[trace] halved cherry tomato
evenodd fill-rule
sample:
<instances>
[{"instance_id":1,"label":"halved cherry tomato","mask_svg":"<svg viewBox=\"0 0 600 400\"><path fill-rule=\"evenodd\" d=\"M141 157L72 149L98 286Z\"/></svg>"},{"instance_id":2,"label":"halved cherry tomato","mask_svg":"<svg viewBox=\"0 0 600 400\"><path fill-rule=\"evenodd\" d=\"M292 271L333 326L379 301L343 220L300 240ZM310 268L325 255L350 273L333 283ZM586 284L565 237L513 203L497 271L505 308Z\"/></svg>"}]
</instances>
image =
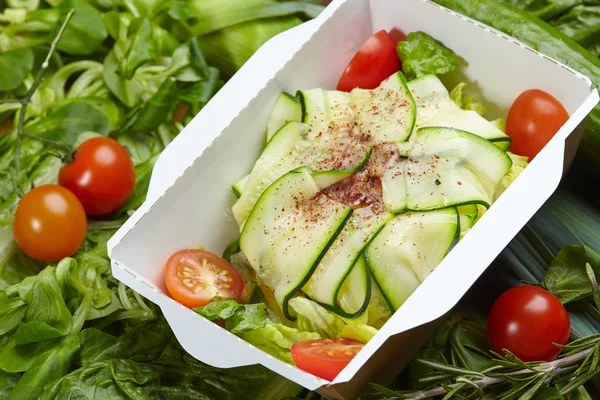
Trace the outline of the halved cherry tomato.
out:
<instances>
[{"instance_id":1,"label":"halved cherry tomato","mask_svg":"<svg viewBox=\"0 0 600 400\"><path fill-rule=\"evenodd\" d=\"M355 340L343 338L335 339L319 339L300 342L292 344L291 349L291 354L294 362L298 368L326 380L331 381L340 373L364 346L364 344Z\"/></svg>"},{"instance_id":2,"label":"halved cherry tomato","mask_svg":"<svg viewBox=\"0 0 600 400\"><path fill-rule=\"evenodd\" d=\"M570 322L568 313L564 306L553 294L539 287L527 285L522 285L510 289L500 295L493 305L488 317L488 335L493 349L499 354L504 354L503 349L509 350L523 361L527 362L540 361L552 361L562 351L552 343L565 345L569 339L570 331Z\"/></svg>"},{"instance_id":3,"label":"halved cherry tomato","mask_svg":"<svg viewBox=\"0 0 600 400\"><path fill-rule=\"evenodd\" d=\"M59 184L71 190L81 202L88 216L97 216L109 214L115 211L125 203L133 191L135 184L135 169L129 153L122 145L113 139L106 137L96 137L85 141L79 146L74 161L62 167L59 173Z\"/></svg>"},{"instance_id":4,"label":"halved cherry tomato","mask_svg":"<svg viewBox=\"0 0 600 400\"><path fill-rule=\"evenodd\" d=\"M561 103L555 98L546 92L536 89L532 89L524 92L517 97L510 109L507 117L506 128L506 132L512 139L511 151L517 154L529 157L531 160L535 157L566 122L569 118L569 114Z\"/></svg>"},{"instance_id":5,"label":"halved cherry tomato","mask_svg":"<svg viewBox=\"0 0 600 400\"><path fill-rule=\"evenodd\" d=\"M60 185L43 185L29 191L20 201L17 208L13 224L13 230L16 242L23 252L35 259L48 262L56 262L75 253L83 242L86 236L87 224L85 212L80 202L72 192Z\"/></svg>"},{"instance_id":6,"label":"halved cherry tomato","mask_svg":"<svg viewBox=\"0 0 600 400\"><path fill-rule=\"evenodd\" d=\"M381 30L368 39L362 46L347 66L340 79L337 86L337 90L348 92L355 88L368 89L373 89L379 86L380 83L400 69L400 61L396 49L396 43L388 32Z\"/></svg>"},{"instance_id":7,"label":"halved cherry tomato","mask_svg":"<svg viewBox=\"0 0 600 400\"><path fill-rule=\"evenodd\" d=\"M213 301L221 299L234 298L239 302L244 288L243 278L235 268L225 260L214 254L203 250L185 249L176 252L167 260L165 274L165 283L171 297L185 306L191 308L204 306Z\"/></svg>"}]
</instances>

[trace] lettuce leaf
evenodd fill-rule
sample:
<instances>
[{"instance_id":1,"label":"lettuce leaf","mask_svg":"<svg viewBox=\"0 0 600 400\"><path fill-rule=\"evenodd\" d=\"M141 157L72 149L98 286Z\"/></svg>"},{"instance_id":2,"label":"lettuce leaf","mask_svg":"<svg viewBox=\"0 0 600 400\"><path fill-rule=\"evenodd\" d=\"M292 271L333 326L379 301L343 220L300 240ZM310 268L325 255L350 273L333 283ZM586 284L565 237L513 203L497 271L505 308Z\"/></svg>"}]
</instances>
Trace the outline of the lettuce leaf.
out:
<instances>
[{"instance_id":1,"label":"lettuce leaf","mask_svg":"<svg viewBox=\"0 0 600 400\"><path fill-rule=\"evenodd\" d=\"M457 106L464 110L471 110L476 112L482 116L485 114L486 108L477 96L471 95L464 90L467 84L464 81L455 87L450 93L451 98Z\"/></svg>"},{"instance_id":2,"label":"lettuce leaf","mask_svg":"<svg viewBox=\"0 0 600 400\"><path fill-rule=\"evenodd\" d=\"M344 338L353 339L361 342L366 344L369 341L377 334L378 330L371 326L363 324L359 324L355 325L346 325L342 331L339 335L339 337Z\"/></svg>"},{"instance_id":3,"label":"lettuce leaf","mask_svg":"<svg viewBox=\"0 0 600 400\"><path fill-rule=\"evenodd\" d=\"M293 365L293 361L290 350L291 345L297 342L323 338L318 333L301 331L295 328L288 327L281 324L267 323L264 327L254 330L241 333L240 336L243 339L274 357Z\"/></svg>"},{"instance_id":4,"label":"lettuce leaf","mask_svg":"<svg viewBox=\"0 0 600 400\"><path fill-rule=\"evenodd\" d=\"M510 170L500 181L496 187L495 196L495 200L506 190L523 171L527 167L528 163L528 159L527 157L514 154L507 150L507 156L508 154L512 161L512 166Z\"/></svg>"},{"instance_id":5,"label":"lettuce leaf","mask_svg":"<svg viewBox=\"0 0 600 400\"><path fill-rule=\"evenodd\" d=\"M337 337L347 324L338 316L328 311L317 303L306 298L297 297L289 300L289 306L298 314L297 321L297 326L300 331L309 332L314 332L323 337L333 338Z\"/></svg>"},{"instance_id":6,"label":"lettuce leaf","mask_svg":"<svg viewBox=\"0 0 600 400\"><path fill-rule=\"evenodd\" d=\"M379 329L388 321L392 314L390 310L389 306L380 291L377 285L374 281L371 287L371 298L367 309L368 321L368 325L373 327Z\"/></svg>"},{"instance_id":7,"label":"lettuce leaf","mask_svg":"<svg viewBox=\"0 0 600 400\"><path fill-rule=\"evenodd\" d=\"M413 32L408 34L407 40L399 42L397 46L397 51L402 63L402 69L409 80L430 74L444 74L455 70L458 66L458 58L455 53L430 36L422 32Z\"/></svg>"},{"instance_id":8,"label":"lettuce leaf","mask_svg":"<svg viewBox=\"0 0 600 400\"><path fill-rule=\"evenodd\" d=\"M212 321L221 320L225 320L227 329L233 333L237 334L248 331L259 329L265 326L267 322L267 316L264 303L248 304L238 304L235 299L226 299L213 302L203 307L194 308L194 311L199 314Z\"/></svg>"}]
</instances>

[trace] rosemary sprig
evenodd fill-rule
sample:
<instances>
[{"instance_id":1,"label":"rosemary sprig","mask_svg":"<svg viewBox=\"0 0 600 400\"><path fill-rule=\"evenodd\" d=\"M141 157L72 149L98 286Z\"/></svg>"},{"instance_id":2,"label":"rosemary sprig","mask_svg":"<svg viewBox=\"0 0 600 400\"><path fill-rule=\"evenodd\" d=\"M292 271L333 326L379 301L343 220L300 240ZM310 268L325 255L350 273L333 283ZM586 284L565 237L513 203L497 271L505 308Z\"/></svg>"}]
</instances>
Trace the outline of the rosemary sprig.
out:
<instances>
[{"instance_id":1,"label":"rosemary sprig","mask_svg":"<svg viewBox=\"0 0 600 400\"><path fill-rule=\"evenodd\" d=\"M567 394L584 384L600 372L600 335L592 335L574 341L564 346L559 346L562 350L561 356L552 362L525 363L507 350L504 357L492 352L491 357L497 365L482 371L474 371L459 367L451 362L440 362L436 360L421 358L416 361L431 368L432 372L422 378L420 382L435 383L435 386L419 391L395 391L376 385L371 386L379 392L364 397L370 399L419 400L442 396L444 400L486 398L492 394L494 399L501 400L517 399L522 400L529 400L542 388L561 383L560 394Z\"/></svg>"},{"instance_id":2,"label":"rosemary sprig","mask_svg":"<svg viewBox=\"0 0 600 400\"><path fill-rule=\"evenodd\" d=\"M18 182L20 172L21 144L24 137L57 147L65 151L67 157L73 156L73 149L65 143L44 138L39 137L25 132L24 127L27 108L40 84L49 66L50 61L55 52L68 24L75 13L73 8L66 16L65 20L62 25L52 43L46 57L39 70L31 86L25 96L20 99L9 99L0 101L0 104L15 103L21 104L18 112L17 121L16 137L13 158L10 168L11 181L16 194L21 198L24 194Z\"/></svg>"}]
</instances>

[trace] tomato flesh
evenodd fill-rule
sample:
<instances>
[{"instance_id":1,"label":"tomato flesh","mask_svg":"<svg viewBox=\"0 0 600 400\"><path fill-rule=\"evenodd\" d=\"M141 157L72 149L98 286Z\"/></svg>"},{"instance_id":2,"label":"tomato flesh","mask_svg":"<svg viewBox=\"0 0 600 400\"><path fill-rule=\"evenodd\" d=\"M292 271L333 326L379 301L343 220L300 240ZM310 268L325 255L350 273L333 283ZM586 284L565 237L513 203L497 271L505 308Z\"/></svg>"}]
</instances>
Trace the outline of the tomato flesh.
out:
<instances>
[{"instance_id":1,"label":"tomato flesh","mask_svg":"<svg viewBox=\"0 0 600 400\"><path fill-rule=\"evenodd\" d=\"M185 249L172 254L166 263L165 276L165 281L168 292L172 298L187 307L192 308L204 306L213 301L221 299L234 298L239 302L244 288L243 278L235 268L225 260L214 254L203 250Z\"/></svg>"},{"instance_id":2,"label":"tomato flesh","mask_svg":"<svg viewBox=\"0 0 600 400\"><path fill-rule=\"evenodd\" d=\"M381 82L400 69L400 61L396 51L396 43L390 34L386 30L381 30L368 39L361 47L347 66L340 79L337 86L337 90L348 92L355 88L368 89L373 89L379 86Z\"/></svg>"},{"instance_id":3,"label":"tomato flesh","mask_svg":"<svg viewBox=\"0 0 600 400\"><path fill-rule=\"evenodd\" d=\"M129 153L123 146L113 139L106 137L96 137L86 141L79 146L73 162L62 167L59 173L59 184L71 190L81 202L88 216L99 216L109 214L117 210L127 201L135 186L135 169Z\"/></svg>"},{"instance_id":4,"label":"tomato flesh","mask_svg":"<svg viewBox=\"0 0 600 400\"><path fill-rule=\"evenodd\" d=\"M570 323L568 313L560 301L551 293L541 288L527 285L522 285L510 289L503 293L494 303L488 317L488 334L492 348L499 354L504 354L503 349L507 349L525 362L542 361L551 361L559 355L560 349L551 343L564 345L568 342L570 331Z\"/></svg>"},{"instance_id":5,"label":"tomato flesh","mask_svg":"<svg viewBox=\"0 0 600 400\"><path fill-rule=\"evenodd\" d=\"M295 343L291 346L291 354L294 362L298 368L304 371L326 380L331 381L340 373L364 346L364 344L355 340L342 338L335 339L319 339L306 341Z\"/></svg>"},{"instance_id":6,"label":"tomato flesh","mask_svg":"<svg viewBox=\"0 0 600 400\"><path fill-rule=\"evenodd\" d=\"M87 222L85 212L80 202L69 190L57 185L43 185L29 191L20 201L17 208L13 224L13 231L17 244L25 254L38 260L48 262L56 262L75 253L83 242L85 238L87 229Z\"/></svg>"},{"instance_id":7,"label":"tomato flesh","mask_svg":"<svg viewBox=\"0 0 600 400\"><path fill-rule=\"evenodd\" d=\"M532 89L526 91L519 95L512 105L507 116L506 129L507 134L512 138L511 149L514 153L529 157L531 160L535 157L566 122L569 118L569 114L561 103L555 98L546 92L536 89Z\"/></svg>"}]
</instances>

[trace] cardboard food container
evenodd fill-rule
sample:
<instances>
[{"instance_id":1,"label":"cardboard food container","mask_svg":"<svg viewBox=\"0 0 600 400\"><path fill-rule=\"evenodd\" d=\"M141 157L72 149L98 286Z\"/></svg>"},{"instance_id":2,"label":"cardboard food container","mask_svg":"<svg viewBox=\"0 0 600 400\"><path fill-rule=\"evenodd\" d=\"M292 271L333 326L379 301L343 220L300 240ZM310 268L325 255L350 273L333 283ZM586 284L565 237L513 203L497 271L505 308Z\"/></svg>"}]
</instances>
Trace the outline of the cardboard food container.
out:
<instances>
[{"instance_id":1,"label":"cardboard food container","mask_svg":"<svg viewBox=\"0 0 600 400\"><path fill-rule=\"evenodd\" d=\"M552 194L573 157L581 133L572 134L598 102L598 93L588 78L497 31L426 0L336 0L316 19L273 38L260 49L163 152L154 169L146 202L138 209L108 243L114 277L160 306L181 345L193 356L204 363L223 368L260 364L305 387L335 399L354 399L367 382L380 382L394 378L424 343L440 320L459 300L508 243ZM422 31L442 42L466 61L459 73L444 77L445 83L465 81L477 89L487 105L496 107L489 116L504 117L515 98L523 91L532 88L545 90L560 100L571 115L570 119L509 188L333 382L325 381L274 358L171 299L166 292L163 280L163 266L170 254L179 249L202 246L218 255L240 233L230 210L235 200L230 186L250 171L264 146L266 121L281 90L293 93L299 89L334 88L347 63L366 39L381 29L404 32Z\"/></svg>"}]
</instances>

